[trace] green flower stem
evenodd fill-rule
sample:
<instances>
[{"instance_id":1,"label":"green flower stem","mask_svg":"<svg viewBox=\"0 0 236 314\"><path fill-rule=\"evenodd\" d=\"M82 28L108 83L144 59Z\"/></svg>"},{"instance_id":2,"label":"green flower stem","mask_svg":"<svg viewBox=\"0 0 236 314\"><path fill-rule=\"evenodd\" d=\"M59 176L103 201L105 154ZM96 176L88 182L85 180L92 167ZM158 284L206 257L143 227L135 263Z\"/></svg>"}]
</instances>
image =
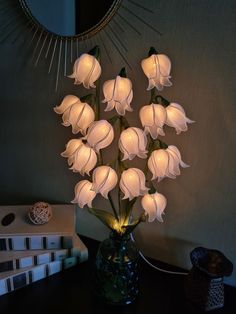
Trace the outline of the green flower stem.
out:
<instances>
[{"instance_id":1,"label":"green flower stem","mask_svg":"<svg viewBox=\"0 0 236 314\"><path fill-rule=\"evenodd\" d=\"M100 118L100 90L101 86L100 77L96 82L96 88L95 99L96 107L95 105L96 109L95 116L97 118L94 118L98 121Z\"/></svg>"},{"instance_id":2,"label":"green flower stem","mask_svg":"<svg viewBox=\"0 0 236 314\"><path fill-rule=\"evenodd\" d=\"M117 212L112 198L110 192L108 194L108 198L110 203L113 210L114 215L117 221L119 222L119 218Z\"/></svg>"},{"instance_id":3,"label":"green flower stem","mask_svg":"<svg viewBox=\"0 0 236 314\"><path fill-rule=\"evenodd\" d=\"M168 145L164 142L159 139L154 139L156 140L152 140L153 144L152 146L152 150L160 149L164 149L168 148Z\"/></svg>"},{"instance_id":4,"label":"green flower stem","mask_svg":"<svg viewBox=\"0 0 236 314\"><path fill-rule=\"evenodd\" d=\"M169 106L170 102L171 101L169 101L160 95L156 95L156 90L154 87L152 90L151 88L151 93L150 100L149 104L153 104L152 103L156 104L160 104L164 107L165 107Z\"/></svg>"},{"instance_id":5,"label":"green flower stem","mask_svg":"<svg viewBox=\"0 0 236 314\"><path fill-rule=\"evenodd\" d=\"M148 58L149 57L154 54L158 54L158 53L154 47L150 47L148 54Z\"/></svg>"},{"instance_id":6,"label":"green flower stem","mask_svg":"<svg viewBox=\"0 0 236 314\"><path fill-rule=\"evenodd\" d=\"M118 188L118 196L119 212L120 218L122 223L123 223L124 217L123 208L121 192L120 188ZM122 161L121 151L120 151L118 147L118 164L119 172L118 170L119 176L119 180L120 182L121 175L124 167ZM121 133L124 129L123 120L123 116L119 116L119 135L120 137Z\"/></svg>"},{"instance_id":7,"label":"green flower stem","mask_svg":"<svg viewBox=\"0 0 236 314\"><path fill-rule=\"evenodd\" d=\"M151 89L151 95L149 104L150 102L150 104L154 103L155 105L156 101L156 89L154 88Z\"/></svg>"},{"instance_id":8,"label":"green flower stem","mask_svg":"<svg viewBox=\"0 0 236 314\"><path fill-rule=\"evenodd\" d=\"M100 100L101 95L100 94L101 82L101 78L100 78L96 81L95 102L95 107L94 105L95 111L95 119L96 121L100 120L100 104L101 98ZM99 46L95 46L93 50L94 50L95 56L97 59L100 64L100 51L98 47ZM98 163L99 165L103 165L103 159L102 152L101 150L98 154Z\"/></svg>"},{"instance_id":9,"label":"green flower stem","mask_svg":"<svg viewBox=\"0 0 236 314\"><path fill-rule=\"evenodd\" d=\"M147 136L148 144L147 143L148 151L145 167L144 170L145 177L147 175L148 169L148 160L153 150L153 142L151 137L149 133Z\"/></svg>"},{"instance_id":10,"label":"green flower stem","mask_svg":"<svg viewBox=\"0 0 236 314\"><path fill-rule=\"evenodd\" d=\"M103 165L103 161L102 152L99 152L97 155L97 159L98 163L97 161L97 166L99 166Z\"/></svg>"},{"instance_id":11,"label":"green flower stem","mask_svg":"<svg viewBox=\"0 0 236 314\"><path fill-rule=\"evenodd\" d=\"M156 99L156 103L160 104L164 107L165 107L169 106L170 102L166 99L160 95L158 95L154 98Z\"/></svg>"},{"instance_id":12,"label":"green flower stem","mask_svg":"<svg viewBox=\"0 0 236 314\"><path fill-rule=\"evenodd\" d=\"M133 230L140 224L138 223L145 222L146 220L146 216L144 211L143 211L138 219L133 220L131 223L123 225L122 228L124 233L128 233L129 235L129 233L133 232Z\"/></svg>"},{"instance_id":13,"label":"green flower stem","mask_svg":"<svg viewBox=\"0 0 236 314\"><path fill-rule=\"evenodd\" d=\"M126 214L124 222L124 225L128 225L130 223L132 210L135 203L137 199L137 197L136 197L130 201L127 200L126 209L126 213L124 214Z\"/></svg>"}]
</instances>

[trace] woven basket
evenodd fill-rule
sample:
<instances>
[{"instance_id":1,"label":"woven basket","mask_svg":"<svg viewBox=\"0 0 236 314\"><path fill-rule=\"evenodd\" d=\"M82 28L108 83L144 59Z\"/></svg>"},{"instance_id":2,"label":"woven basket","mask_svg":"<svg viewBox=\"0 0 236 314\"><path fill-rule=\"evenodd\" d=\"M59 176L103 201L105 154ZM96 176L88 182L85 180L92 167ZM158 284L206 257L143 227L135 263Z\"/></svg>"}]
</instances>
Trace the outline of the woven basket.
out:
<instances>
[{"instance_id":1,"label":"woven basket","mask_svg":"<svg viewBox=\"0 0 236 314\"><path fill-rule=\"evenodd\" d=\"M231 275L233 268L233 264L220 252L216 250L212 250L201 247L198 247L191 252L190 256L193 266L186 278L185 289L186 297L194 304L202 310L209 311L215 309L220 308L224 306L224 290L223 277Z\"/></svg>"}]
</instances>

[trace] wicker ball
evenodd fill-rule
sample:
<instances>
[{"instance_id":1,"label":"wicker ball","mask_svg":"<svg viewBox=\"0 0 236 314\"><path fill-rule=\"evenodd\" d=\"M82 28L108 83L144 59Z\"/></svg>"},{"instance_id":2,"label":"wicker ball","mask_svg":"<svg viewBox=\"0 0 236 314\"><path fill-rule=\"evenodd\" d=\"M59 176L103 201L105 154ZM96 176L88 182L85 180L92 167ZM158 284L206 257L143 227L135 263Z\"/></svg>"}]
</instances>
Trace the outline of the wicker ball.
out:
<instances>
[{"instance_id":1,"label":"wicker ball","mask_svg":"<svg viewBox=\"0 0 236 314\"><path fill-rule=\"evenodd\" d=\"M32 223L37 225L41 225L47 223L52 217L52 210L51 205L45 202L36 202L31 208L28 213L28 216Z\"/></svg>"}]
</instances>

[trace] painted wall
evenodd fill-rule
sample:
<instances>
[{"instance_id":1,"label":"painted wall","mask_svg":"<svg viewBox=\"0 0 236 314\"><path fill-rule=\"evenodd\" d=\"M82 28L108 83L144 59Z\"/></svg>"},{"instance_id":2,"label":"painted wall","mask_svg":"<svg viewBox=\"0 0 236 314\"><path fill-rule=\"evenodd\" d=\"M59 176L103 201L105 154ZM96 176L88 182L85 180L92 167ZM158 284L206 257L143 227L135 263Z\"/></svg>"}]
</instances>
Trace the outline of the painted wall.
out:
<instances>
[{"instance_id":1,"label":"painted wall","mask_svg":"<svg viewBox=\"0 0 236 314\"><path fill-rule=\"evenodd\" d=\"M132 64L133 70L128 73L133 82L135 96L133 102L134 113L126 115L132 125L140 125L138 118L138 108L150 99L146 91L147 81L139 67L140 60L145 57L148 49L151 45L170 56L173 65L172 76L173 87L165 89L162 95L183 105L189 117L197 122L185 133L177 136L174 130L166 127L165 142L178 146L185 162L190 164L191 168L183 170L181 176L175 180L165 179L159 185L159 191L167 196L168 202L163 225L157 222L144 224L137 229L135 236L138 244L145 254L178 266L190 268L189 253L194 247L199 245L220 250L232 261L236 264L236 248L234 240L236 234L235 193L236 174L235 159L236 112L235 99L235 30L236 8L235 1L208 0L188 1L147 1L141 2L155 9L154 16L140 9L139 14L163 33L161 37L133 18L128 17L142 32L142 38L127 29L123 40L129 52L125 54ZM20 38L13 45L9 39L1 46L0 57L1 92L0 97L1 108L0 141L1 145L0 182L0 204L30 204L39 200L44 200L54 203L68 203L73 197L74 186L81 177L69 171L65 160L59 156L65 144L72 136L69 128L65 128L60 125L60 118L51 110L67 94L86 95L83 88L74 86L72 81L65 78L60 81L58 94L54 93L54 83L55 70L51 75L47 75L49 61L41 62L37 68L33 68L30 52ZM79 209L78 214L78 230L83 234L102 240L107 234L107 230L94 217ZM106 36L101 32L113 63L109 63L107 56L103 57L103 80L116 76L123 64L123 62ZM108 209L110 204L98 197L97 205ZM227 282L236 286L236 270ZM82 50L97 41L93 39L89 44L81 43ZM104 153L109 159L109 149Z\"/></svg>"}]
</instances>

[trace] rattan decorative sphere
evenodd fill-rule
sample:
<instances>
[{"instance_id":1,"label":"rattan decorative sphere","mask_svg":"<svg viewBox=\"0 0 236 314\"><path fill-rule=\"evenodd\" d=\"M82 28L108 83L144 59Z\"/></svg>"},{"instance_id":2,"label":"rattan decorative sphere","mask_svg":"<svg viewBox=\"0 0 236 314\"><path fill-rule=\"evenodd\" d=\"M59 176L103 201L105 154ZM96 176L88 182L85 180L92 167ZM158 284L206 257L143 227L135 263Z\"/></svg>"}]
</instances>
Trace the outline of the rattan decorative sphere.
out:
<instances>
[{"instance_id":1,"label":"rattan decorative sphere","mask_svg":"<svg viewBox=\"0 0 236 314\"><path fill-rule=\"evenodd\" d=\"M28 213L28 216L31 222L36 225L41 225L47 223L52 217L52 208L49 203L43 202L36 202L31 208Z\"/></svg>"}]
</instances>

